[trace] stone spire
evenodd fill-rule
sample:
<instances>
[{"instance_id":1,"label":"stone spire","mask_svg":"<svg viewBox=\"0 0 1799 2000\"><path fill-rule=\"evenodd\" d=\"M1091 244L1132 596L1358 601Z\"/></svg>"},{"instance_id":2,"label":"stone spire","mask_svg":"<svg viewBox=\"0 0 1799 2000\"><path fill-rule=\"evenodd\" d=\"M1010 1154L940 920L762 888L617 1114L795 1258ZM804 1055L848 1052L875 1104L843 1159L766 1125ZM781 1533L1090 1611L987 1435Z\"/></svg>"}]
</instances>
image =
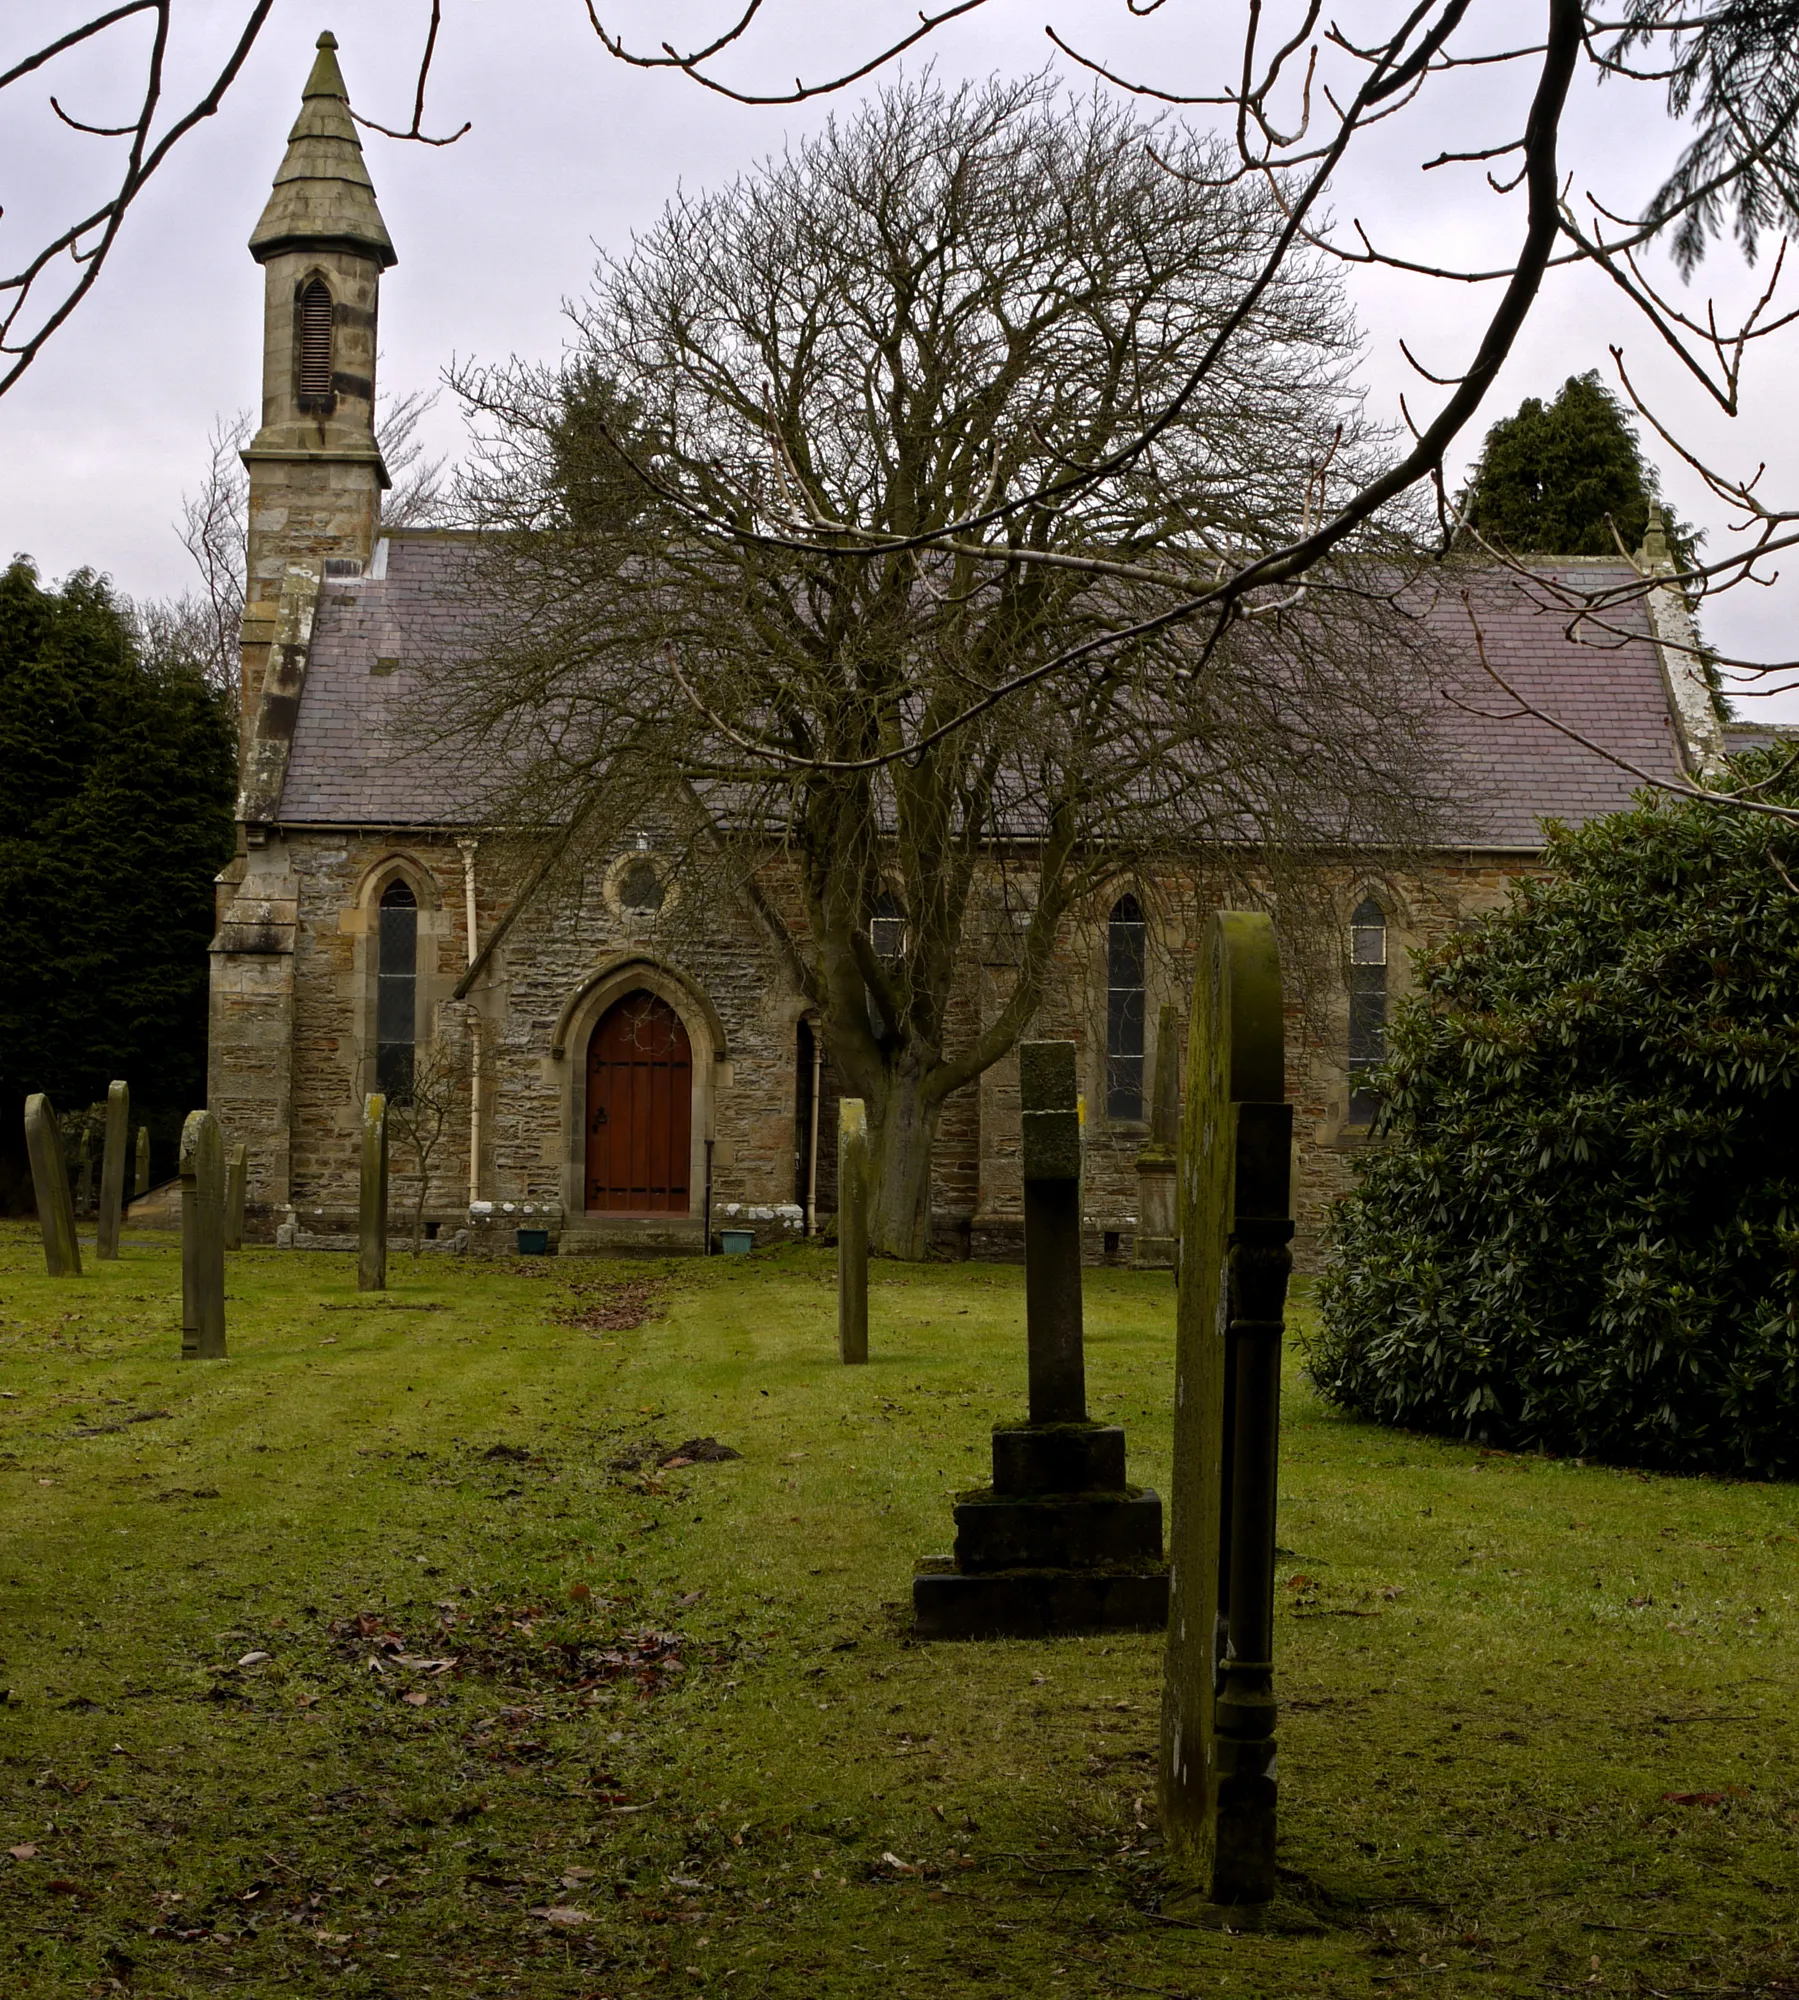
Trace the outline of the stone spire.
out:
<instances>
[{"instance_id":1,"label":"stone spire","mask_svg":"<svg viewBox=\"0 0 1799 2000\"><path fill-rule=\"evenodd\" d=\"M336 38L328 31L319 36L317 57L303 90L303 102L268 201L248 245L259 264L284 250L342 248L371 252L384 270L398 260L376 203L336 55Z\"/></svg>"},{"instance_id":2,"label":"stone spire","mask_svg":"<svg viewBox=\"0 0 1799 2000\"><path fill-rule=\"evenodd\" d=\"M324 33L304 90L301 110L249 248L265 275L261 426L243 455L250 485L242 693L245 718L255 715L265 690L281 605L316 591L325 576L355 577L370 559L379 528L381 493L390 484L375 434L377 327L381 275L397 261L362 155L332 34Z\"/></svg>"}]
</instances>

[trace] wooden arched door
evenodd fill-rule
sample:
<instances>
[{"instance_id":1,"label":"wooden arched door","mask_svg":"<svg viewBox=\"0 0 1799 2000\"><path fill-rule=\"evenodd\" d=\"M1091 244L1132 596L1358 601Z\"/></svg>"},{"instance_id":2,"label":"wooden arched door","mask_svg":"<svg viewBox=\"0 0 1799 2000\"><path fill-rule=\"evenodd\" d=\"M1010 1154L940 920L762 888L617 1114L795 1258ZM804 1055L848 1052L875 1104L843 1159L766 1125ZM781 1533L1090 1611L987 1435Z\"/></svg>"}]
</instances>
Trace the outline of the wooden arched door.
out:
<instances>
[{"instance_id":1,"label":"wooden arched door","mask_svg":"<svg viewBox=\"0 0 1799 2000\"><path fill-rule=\"evenodd\" d=\"M687 1214L690 1210L692 1059L688 1034L672 1007L651 993L639 989L614 1004L596 1024L587 1049L585 1209L618 1214Z\"/></svg>"}]
</instances>

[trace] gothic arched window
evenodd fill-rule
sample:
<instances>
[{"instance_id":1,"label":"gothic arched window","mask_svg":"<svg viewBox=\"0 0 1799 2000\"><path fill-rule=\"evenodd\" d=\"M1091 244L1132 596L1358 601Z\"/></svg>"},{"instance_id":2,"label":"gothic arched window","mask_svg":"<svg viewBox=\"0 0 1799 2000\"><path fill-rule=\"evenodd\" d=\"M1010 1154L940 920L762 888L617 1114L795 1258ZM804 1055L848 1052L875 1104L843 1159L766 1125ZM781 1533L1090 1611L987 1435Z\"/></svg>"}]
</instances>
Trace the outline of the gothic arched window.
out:
<instances>
[{"instance_id":1,"label":"gothic arched window","mask_svg":"<svg viewBox=\"0 0 1799 2000\"><path fill-rule=\"evenodd\" d=\"M376 1087L391 1099L404 1101L411 1093L415 1062L418 915L417 899L405 882L395 881L386 888L379 904L376 994Z\"/></svg>"},{"instance_id":2,"label":"gothic arched window","mask_svg":"<svg viewBox=\"0 0 1799 2000\"><path fill-rule=\"evenodd\" d=\"M1380 904L1371 897L1363 899L1352 914L1350 927L1348 1068L1349 1074L1349 1123L1357 1125L1371 1124L1379 1108L1379 1098L1369 1084L1369 1073L1385 1060L1387 1012L1387 917Z\"/></svg>"},{"instance_id":3,"label":"gothic arched window","mask_svg":"<svg viewBox=\"0 0 1799 2000\"><path fill-rule=\"evenodd\" d=\"M1113 906L1107 925L1107 958L1108 978L1106 1105L1108 1119L1139 1120L1144 1114L1146 979L1146 931L1141 907L1134 895L1127 893Z\"/></svg>"},{"instance_id":4,"label":"gothic arched window","mask_svg":"<svg viewBox=\"0 0 1799 2000\"><path fill-rule=\"evenodd\" d=\"M329 411L333 400L333 299L324 280L314 277L302 289L297 305L297 355L298 401L301 409Z\"/></svg>"}]
</instances>

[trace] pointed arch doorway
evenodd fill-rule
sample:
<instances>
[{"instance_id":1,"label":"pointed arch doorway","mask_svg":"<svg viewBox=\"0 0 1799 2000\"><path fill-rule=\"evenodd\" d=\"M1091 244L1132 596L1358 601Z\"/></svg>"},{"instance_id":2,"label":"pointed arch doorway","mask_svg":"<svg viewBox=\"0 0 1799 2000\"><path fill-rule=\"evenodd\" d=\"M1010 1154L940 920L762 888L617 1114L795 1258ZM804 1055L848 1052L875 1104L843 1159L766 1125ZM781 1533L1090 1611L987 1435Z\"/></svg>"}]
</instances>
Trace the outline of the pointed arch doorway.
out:
<instances>
[{"instance_id":1,"label":"pointed arch doorway","mask_svg":"<svg viewBox=\"0 0 1799 2000\"><path fill-rule=\"evenodd\" d=\"M623 996L603 1013L589 1038L587 1064L584 1208L589 1212L628 1216L685 1215L691 1212L692 1054L687 1030L671 1005L640 988Z\"/></svg>"}]
</instances>

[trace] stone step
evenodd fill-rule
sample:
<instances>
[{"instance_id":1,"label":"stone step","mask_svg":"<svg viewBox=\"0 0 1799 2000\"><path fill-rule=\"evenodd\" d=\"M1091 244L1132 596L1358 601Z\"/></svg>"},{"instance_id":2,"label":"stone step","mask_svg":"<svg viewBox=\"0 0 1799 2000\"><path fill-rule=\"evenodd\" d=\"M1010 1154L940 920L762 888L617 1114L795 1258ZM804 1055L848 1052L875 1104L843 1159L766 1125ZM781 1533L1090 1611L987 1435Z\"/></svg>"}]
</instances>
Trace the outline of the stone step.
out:
<instances>
[{"instance_id":1,"label":"stone step","mask_svg":"<svg viewBox=\"0 0 1799 2000\"><path fill-rule=\"evenodd\" d=\"M1162 1509L1159 1497L1148 1489L1130 1489L1110 1494L1009 1496L983 1489L960 1496L954 1508L957 1531L954 1560L962 1573L987 1573L1024 1567L1056 1567L1076 1571L1118 1564L1158 1563L1162 1555Z\"/></svg>"},{"instance_id":2,"label":"stone step","mask_svg":"<svg viewBox=\"0 0 1799 2000\"><path fill-rule=\"evenodd\" d=\"M945 1557L922 1562L914 1579L914 1636L923 1639L1033 1638L1072 1632L1112 1630L1160 1630L1167 1625L1169 1581L1166 1565L1158 1563L1089 1571L1024 1568L988 1574L962 1574Z\"/></svg>"},{"instance_id":3,"label":"stone step","mask_svg":"<svg viewBox=\"0 0 1799 2000\"><path fill-rule=\"evenodd\" d=\"M996 1425L992 1434L993 1486L997 1493L1015 1495L1096 1492L1117 1493L1126 1487L1125 1433L1121 1427L1087 1423Z\"/></svg>"}]
</instances>

